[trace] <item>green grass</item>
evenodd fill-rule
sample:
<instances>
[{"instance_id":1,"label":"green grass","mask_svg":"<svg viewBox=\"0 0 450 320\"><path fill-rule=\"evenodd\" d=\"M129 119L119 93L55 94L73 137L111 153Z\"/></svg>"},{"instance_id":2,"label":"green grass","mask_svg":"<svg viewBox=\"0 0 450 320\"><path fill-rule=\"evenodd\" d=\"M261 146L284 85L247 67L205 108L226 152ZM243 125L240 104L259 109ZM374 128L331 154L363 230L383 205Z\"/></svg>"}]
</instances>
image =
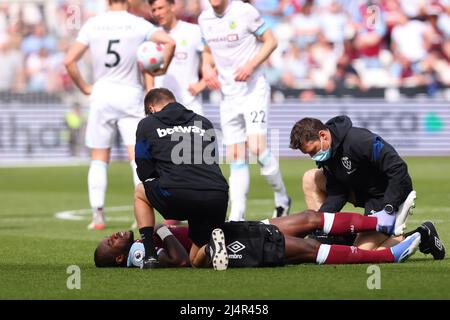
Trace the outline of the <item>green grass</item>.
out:
<instances>
[{"instance_id":1,"label":"green grass","mask_svg":"<svg viewBox=\"0 0 450 320\"><path fill-rule=\"evenodd\" d=\"M87 232L89 212L78 214L85 220L75 221L55 219L55 213L70 210L88 209L86 185L87 166L74 167L46 168L0 168L0 299L216 299L393 299L450 299L450 260L433 261L431 257L418 253L405 263L379 265L381 269L381 290L367 290L367 265L319 266L312 264L261 269L230 269L225 272L216 272L212 270L176 269L145 270L131 269L96 269L93 264L92 256L99 239L115 231L126 229L131 225L132 209L110 212L109 216L117 219L110 222L106 230L98 232ZM444 243L450 244L450 158L406 158L418 196L417 207L409 222L410 229L428 218L435 221ZM109 169L109 185L107 195L107 207L132 206L132 184L129 165L125 163L113 163ZM252 220L270 217L273 207L271 190L260 175L258 166L252 166L252 176L247 218ZM299 179L304 171L314 166L311 160L285 160L280 163L288 191L293 198L293 211L302 211L305 207ZM65 272L70 264L81 267L81 290L69 290L65 284L69 275ZM224 167L224 174L228 176L228 168ZM356 210L350 206L346 210Z\"/></svg>"}]
</instances>

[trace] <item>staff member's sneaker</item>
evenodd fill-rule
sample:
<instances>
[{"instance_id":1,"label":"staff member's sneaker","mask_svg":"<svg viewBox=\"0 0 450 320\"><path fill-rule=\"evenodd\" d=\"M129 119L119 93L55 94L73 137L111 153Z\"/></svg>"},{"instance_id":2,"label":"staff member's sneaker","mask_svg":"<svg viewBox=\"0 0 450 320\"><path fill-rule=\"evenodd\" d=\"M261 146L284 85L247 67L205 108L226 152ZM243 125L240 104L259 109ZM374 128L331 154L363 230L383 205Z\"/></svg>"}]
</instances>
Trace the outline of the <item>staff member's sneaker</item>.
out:
<instances>
[{"instance_id":1,"label":"staff member's sneaker","mask_svg":"<svg viewBox=\"0 0 450 320\"><path fill-rule=\"evenodd\" d=\"M394 233L392 233L396 236L403 235L404 231L406 228L406 221L408 217L408 216L412 214L413 208L415 208L417 195L416 196L416 191L412 190L404 202L399 206L399 210L396 214L396 219L394 229Z\"/></svg>"},{"instance_id":2,"label":"staff member's sneaker","mask_svg":"<svg viewBox=\"0 0 450 320\"><path fill-rule=\"evenodd\" d=\"M226 270L228 266L228 254L226 249L224 233L222 229L217 228L212 231L210 240L209 244L205 247L205 252L210 259L212 263L214 269L220 271Z\"/></svg>"}]
</instances>

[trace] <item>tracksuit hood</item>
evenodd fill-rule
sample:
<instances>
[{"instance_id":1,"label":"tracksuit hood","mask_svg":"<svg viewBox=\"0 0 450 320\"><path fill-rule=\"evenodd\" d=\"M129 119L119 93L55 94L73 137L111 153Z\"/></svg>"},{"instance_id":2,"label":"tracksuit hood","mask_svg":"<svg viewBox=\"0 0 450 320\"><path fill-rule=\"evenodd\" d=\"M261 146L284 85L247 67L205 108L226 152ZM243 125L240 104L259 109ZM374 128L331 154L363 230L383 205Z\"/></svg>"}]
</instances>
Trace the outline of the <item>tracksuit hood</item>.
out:
<instances>
[{"instance_id":1,"label":"tracksuit hood","mask_svg":"<svg viewBox=\"0 0 450 320\"><path fill-rule=\"evenodd\" d=\"M341 144L352 127L352 122L350 118L346 116L337 116L327 121L325 125L327 126L331 133L332 137L332 144L333 156Z\"/></svg>"},{"instance_id":2,"label":"tracksuit hood","mask_svg":"<svg viewBox=\"0 0 450 320\"><path fill-rule=\"evenodd\" d=\"M161 111L154 113L153 116L163 123L170 126L173 125L180 125L188 123L195 116L194 112L186 108L179 103L175 102L174 103L170 103L164 107Z\"/></svg>"}]
</instances>

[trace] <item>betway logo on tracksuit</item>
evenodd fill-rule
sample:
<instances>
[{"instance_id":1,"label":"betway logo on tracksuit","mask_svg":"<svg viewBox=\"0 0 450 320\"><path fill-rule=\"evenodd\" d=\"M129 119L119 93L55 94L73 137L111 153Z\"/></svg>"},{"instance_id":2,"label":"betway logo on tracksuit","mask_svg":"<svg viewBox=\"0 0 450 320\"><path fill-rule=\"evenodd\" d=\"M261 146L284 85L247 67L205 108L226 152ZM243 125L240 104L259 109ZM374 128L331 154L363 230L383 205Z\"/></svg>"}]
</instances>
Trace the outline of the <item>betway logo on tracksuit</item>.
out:
<instances>
[{"instance_id":1,"label":"betway logo on tracksuit","mask_svg":"<svg viewBox=\"0 0 450 320\"><path fill-rule=\"evenodd\" d=\"M206 131L206 130L196 126L175 126L172 128L157 128L156 130L158 134L159 137L161 138L165 136L174 134L175 132L180 133L196 133L203 137Z\"/></svg>"}]
</instances>

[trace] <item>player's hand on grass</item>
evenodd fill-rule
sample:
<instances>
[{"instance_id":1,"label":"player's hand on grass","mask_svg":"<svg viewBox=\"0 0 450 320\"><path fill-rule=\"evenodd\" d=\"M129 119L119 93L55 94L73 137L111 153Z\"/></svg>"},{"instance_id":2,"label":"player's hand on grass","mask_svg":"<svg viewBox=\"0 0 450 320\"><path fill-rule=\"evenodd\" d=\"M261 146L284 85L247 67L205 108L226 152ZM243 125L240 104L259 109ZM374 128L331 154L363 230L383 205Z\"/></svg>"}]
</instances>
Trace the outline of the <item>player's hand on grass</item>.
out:
<instances>
[{"instance_id":1,"label":"player's hand on grass","mask_svg":"<svg viewBox=\"0 0 450 320\"><path fill-rule=\"evenodd\" d=\"M235 80L241 82L247 81L254 71L254 68L252 64L248 63L247 64L237 69L237 70L235 73Z\"/></svg>"},{"instance_id":2,"label":"player's hand on grass","mask_svg":"<svg viewBox=\"0 0 450 320\"><path fill-rule=\"evenodd\" d=\"M157 258L155 257L151 257L147 259L144 259L141 266L141 269L154 269L159 268L161 267Z\"/></svg>"}]
</instances>

